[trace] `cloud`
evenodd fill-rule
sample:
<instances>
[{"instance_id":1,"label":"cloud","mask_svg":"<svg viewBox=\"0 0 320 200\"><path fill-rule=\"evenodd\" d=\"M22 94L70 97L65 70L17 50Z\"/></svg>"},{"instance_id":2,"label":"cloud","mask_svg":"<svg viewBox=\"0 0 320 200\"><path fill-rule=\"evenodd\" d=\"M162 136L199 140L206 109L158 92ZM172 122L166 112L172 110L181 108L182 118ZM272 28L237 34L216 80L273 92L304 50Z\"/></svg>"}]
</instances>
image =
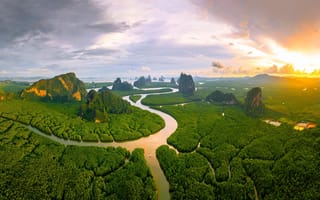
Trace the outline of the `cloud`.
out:
<instances>
[{"instance_id":1,"label":"cloud","mask_svg":"<svg viewBox=\"0 0 320 200\"><path fill-rule=\"evenodd\" d=\"M151 68L147 66L143 66L139 69L141 69L141 71L146 72L150 72L151 70Z\"/></svg>"},{"instance_id":2,"label":"cloud","mask_svg":"<svg viewBox=\"0 0 320 200\"><path fill-rule=\"evenodd\" d=\"M279 69L279 73L284 74L294 74L295 73L295 69L294 69L293 65L289 64L287 64L283 66Z\"/></svg>"},{"instance_id":3,"label":"cloud","mask_svg":"<svg viewBox=\"0 0 320 200\"><path fill-rule=\"evenodd\" d=\"M266 68L262 71L265 73L274 74L282 74L286 75L297 74L297 71L295 70L293 65L291 64L286 64L284 65L280 67L279 67L276 65L274 65L268 68Z\"/></svg>"},{"instance_id":4,"label":"cloud","mask_svg":"<svg viewBox=\"0 0 320 200\"><path fill-rule=\"evenodd\" d=\"M279 66L284 63L296 63L289 60L280 59L270 44L267 39L274 40L278 46L285 45L297 48L306 40L306 47L310 43L310 48L317 44L317 30L312 25L314 20L304 24L301 29L286 24L301 21L299 17L292 16L283 6L283 2L267 1L239 0L191 0L187 1L173 0L169 4L161 0L148 1L130 0L115 1L109 0L40 0L1 0L0 7L0 70L6 70L9 74L31 76L35 73L53 75L67 71L73 71L82 76L108 76L112 78L128 76L128 70L132 76L137 76L146 71L155 76L185 72L209 71L221 75L257 72L256 66L270 66L274 63ZM297 12L296 14L303 17L304 21L308 18L301 15L310 15L305 12ZM308 39L301 40L307 33L315 43L311 43ZM294 4L290 1L289 10L293 8L292 4L301 5L294 0ZM310 7L310 0L306 0L306 4ZM275 7L276 3L280 5L279 9ZM313 7L310 13L315 13ZM316 7L317 2L311 6ZM307 5L302 5L303 10ZM310 19L318 15L314 14ZM246 66L241 68L236 66Z\"/></svg>"},{"instance_id":5,"label":"cloud","mask_svg":"<svg viewBox=\"0 0 320 200\"><path fill-rule=\"evenodd\" d=\"M173 40L163 40L159 41L155 39L151 40L146 40L136 45L131 46L128 50L133 54L137 56L143 56L147 59L149 57L156 57L160 58L159 61L163 61L163 57L178 57L185 58L189 57L193 58L200 55L207 57L225 59L231 58L233 56L227 49L222 46L216 45L201 45L201 46L194 44L180 44Z\"/></svg>"},{"instance_id":6,"label":"cloud","mask_svg":"<svg viewBox=\"0 0 320 200\"><path fill-rule=\"evenodd\" d=\"M215 61L213 61L211 66L215 68L221 69L225 67L219 62Z\"/></svg>"},{"instance_id":7,"label":"cloud","mask_svg":"<svg viewBox=\"0 0 320 200\"><path fill-rule=\"evenodd\" d=\"M100 20L102 16L102 10L90 1L63 0L47 1L40 1L26 0L22 1L18 0L2 0L0 8L0 19L1 32L0 36L2 41L0 44L1 46L10 44L14 40L25 35L36 32L40 32L44 34L58 34L60 40L69 41L73 42L74 45L84 39L83 43L93 38L87 37L88 36L94 36L94 31L84 28L87 26ZM109 28L119 28L115 26Z\"/></svg>"},{"instance_id":8,"label":"cloud","mask_svg":"<svg viewBox=\"0 0 320 200\"><path fill-rule=\"evenodd\" d=\"M278 66L276 65L274 65L264 70L264 73L270 73L271 74L278 73Z\"/></svg>"},{"instance_id":9,"label":"cloud","mask_svg":"<svg viewBox=\"0 0 320 200\"><path fill-rule=\"evenodd\" d=\"M103 33L110 32L121 32L130 28L130 24L129 26L126 22L118 23L112 23L108 22L110 23L98 23L90 24L85 27L89 27L87 28L92 29L103 32Z\"/></svg>"},{"instance_id":10,"label":"cloud","mask_svg":"<svg viewBox=\"0 0 320 200\"><path fill-rule=\"evenodd\" d=\"M75 55L84 56L103 56L112 54L119 51L117 51L117 50L105 48L96 48L94 49L88 49L78 50L71 52L74 53Z\"/></svg>"},{"instance_id":11,"label":"cloud","mask_svg":"<svg viewBox=\"0 0 320 200\"><path fill-rule=\"evenodd\" d=\"M306 49L315 50L319 49L320 41L320 34L319 30L320 22L320 13L318 8L320 7L320 1L310 0L300 1L302 0L265 0L261 1L253 0L225 0L221 1L217 0L189 0L208 13L214 18L232 25L235 28L234 33L250 33L250 38L254 40L258 40L262 37L268 37L273 39L285 47L297 50ZM239 34L239 36L244 36L247 34Z\"/></svg>"}]
</instances>

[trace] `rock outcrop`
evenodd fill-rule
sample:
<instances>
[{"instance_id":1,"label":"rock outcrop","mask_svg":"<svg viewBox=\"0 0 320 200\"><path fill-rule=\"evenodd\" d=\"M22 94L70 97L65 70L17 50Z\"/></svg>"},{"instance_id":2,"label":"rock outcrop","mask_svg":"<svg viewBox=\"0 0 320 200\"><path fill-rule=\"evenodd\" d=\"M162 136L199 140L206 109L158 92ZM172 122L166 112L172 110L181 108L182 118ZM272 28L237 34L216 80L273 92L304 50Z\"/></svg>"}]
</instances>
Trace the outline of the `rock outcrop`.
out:
<instances>
[{"instance_id":1,"label":"rock outcrop","mask_svg":"<svg viewBox=\"0 0 320 200\"><path fill-rule=\"evenodd\" d=\"M180 92L184 95L189 96L193 95L195 91L195 85L193 79L191 75L186 75L188 74L181 73L180 77L178 81L179 87L179 92Z\"/></svg>"},{"instance_id":2,"label":"rock outcrop","mask_svg":"<svg viewBox=\"0 0 320 200\"><path fill-rule=\"evenodd\" d=\"M152 83L151 77L149 75L146 79L144 76L141 76L138 80L134 82L134 86L139 88L144 87Z\"/></svg>"},{"instance_id":3,"label":"rock outcrop","mask_svg":"<svg viewBox=\"0 0 320 200\"><path fill-rule=\"evenodd\" d=\"M235 94L229 93L224 93L218 90L217 90L213 92L206 97L206 101L217 104L228 105L238 105L239 103L239 102L234 95Z\"/></svg>"},{"instance_id":4,"label":"rock outcrop","mask_svg":"<svg viewBox=\"0 0 320 200\"><path fill-rule=\"evenodd\" d=\"M248 92L245 101L245 105L244 103L245 110L249 115L257 117L262 115L264 111L264 105L262 101L262 91L260 87L257 87L253 88L249 91Z\"/></svg>"},{"instance_id":5,"label":"rock outcrop","mask_svg":"<svg viewBox=\"0 0 320 200\"><path fill-rule=\"evenodd\" d=\"M130 106L129 102L126 101L115 95L110 91L106 91L96 92L95 90L91 90L88 94L86 98L86 103L81 106L80 112L80 116L84 119L88 120L89 121L93 121L97 123L104 122L108 120L108 114L115 114L130 113Z\"/></svg>"},{"instance_id":6,"label":"rock outcrop","mask_svg":"<svg viewBox=\"0 0 320 200\"><path fill-rule=\"evenodd\" d=\"M49 101L67 102L68 101L81 101L85 97L87 93L85 88L85 84L77 78L75 74L71 72L71 73L64 74L56 76L50 79L43 79L36 82L29 87L23 90L21 94L21 98L34 99L39 99Z\"/></svg>"},{"instance_id":7,"label":"rock outcrop","mask_svg":"<svg viewBox=\"0 0 320 200\"><path fill-rule=\"evenodd\" d=\"M113 82L112 89L112 90L119 91L128 91L133 90L133 86L129 83L126 81L122 82L120 78L118 78Z\"/></svg>"}]
</instances>

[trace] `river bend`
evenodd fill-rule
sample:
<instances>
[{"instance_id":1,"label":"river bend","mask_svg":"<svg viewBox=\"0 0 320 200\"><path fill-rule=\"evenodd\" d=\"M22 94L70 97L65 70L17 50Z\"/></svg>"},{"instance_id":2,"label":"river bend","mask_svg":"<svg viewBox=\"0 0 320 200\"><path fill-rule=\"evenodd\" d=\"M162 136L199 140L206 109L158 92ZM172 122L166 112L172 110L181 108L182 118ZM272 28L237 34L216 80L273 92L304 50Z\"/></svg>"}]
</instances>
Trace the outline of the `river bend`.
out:
<instances>
[{"instance_id":1,"label":"river bend","mask_svg":"<svg viewBox=\"0 0 320 200\"><path fill-rule=\"evenodd\" d=\"M157 95L176 92L176 89L172 89L172 92L157 93L147 94L140 94L141 98L135 103L130 100L128 95L122 98L129 101L132 105L159 115L165 122L165 127L156 133L146 137L131 141L106 143L102 142L81 142L63 139L58 137L54 135L48 135L31 126L28 127L29 129L38 134L45 137L62 144L65 145L90 146L107 147L122 147L127 149L131 152L136 148L143 148L146 161L150 169L156 183L157 191L158 195L158 199L170 199L169 188L169 184L163 172L160 167L159 163L156 157L156 149L162 145L167 144L167 138L176 130L178 126L177 122L174 118L167 114L158 110L156 110L142 104L141 100L150 95Z\"/></svg>"}]
</instances>

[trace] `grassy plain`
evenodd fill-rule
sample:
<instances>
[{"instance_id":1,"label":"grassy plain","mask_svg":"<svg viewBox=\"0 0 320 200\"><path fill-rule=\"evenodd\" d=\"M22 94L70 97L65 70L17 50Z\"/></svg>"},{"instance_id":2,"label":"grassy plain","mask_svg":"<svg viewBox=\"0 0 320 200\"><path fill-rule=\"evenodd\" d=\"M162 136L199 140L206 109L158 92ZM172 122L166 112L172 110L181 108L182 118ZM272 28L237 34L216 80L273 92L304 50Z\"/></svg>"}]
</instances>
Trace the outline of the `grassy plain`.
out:
<instances>
[{"instance_id":1,"label":"grassy plain","mask_svg":"<svg viewBox=\"0 0 320 200\"><path fill-rule=\"evenodd\" d=\"M129 97L131 101L136 102L141 98L141 95L132 95Z\"/></svg>"},{"instance_id":2,"label":"grassy plain","mask_svg":"<svg viewBox=\"0 0 320 200\"><path fill-rule=\"evenodd\" d=\"M10 93L18 93L22 91L24 89L29 86L29 83L28 82L24 82L8 81L0 81L0 92L3 91L1 92Z\"/></svg>"},{"instance_id":3,"label":"grassy plain","mask_svg":"<svg viewBox=\"0 0 320 200\"><path fill-rule=\"evenodd\" d=\"M142 87L143 88L160 88L164 87L177 88L177 85L175 84L173 84L169 82L152 82L149 84L147 84Z\"/></svg>"},{"instance_id":4,"label":"grassy plain","mask_svg":"<svg viewBox=\"0 0 320 200\"><path fill-rule=\"evenodd\" d=\"M143 104L152 106L163 105L170 105L177 104L186 103L194 101L199 101L202 99L201 96L196 95L192 96L185 96L182 94L178 92L177 93L173 93L160 95L151 95L143 99L142 102Z\"/></svg>"},{"instance_id":5,"label":"grassy plain","mask_svg":"<svg viewBox=\"0 0 320 200\"><path fill-rule=\"evenodd\" d=\"M165 88L161 89L157 89L147 90L136 89L128 91L113 91L113 93L118 95L119 96L125 96L139 94L144 94L157 93L168 92L173 91L169 88Z\"/></svg>"}]
</instances>

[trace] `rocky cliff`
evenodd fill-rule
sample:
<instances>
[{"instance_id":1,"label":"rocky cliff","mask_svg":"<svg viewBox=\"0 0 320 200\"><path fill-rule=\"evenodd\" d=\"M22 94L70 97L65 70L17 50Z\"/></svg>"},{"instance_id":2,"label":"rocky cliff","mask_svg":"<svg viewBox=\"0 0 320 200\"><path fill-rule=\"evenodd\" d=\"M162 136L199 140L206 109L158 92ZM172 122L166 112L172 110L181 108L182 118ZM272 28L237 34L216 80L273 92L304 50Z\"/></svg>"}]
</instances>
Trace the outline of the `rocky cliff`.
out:
<instances>
[{"instance_id":1,"label":"rocky cliff","mask_svg":"<svg viewBox=\"0 0 320 200\"><path fill-rule=\"evenodd\" d=\"M216 90L207 96L206 99L209 102L218 104L227 105L238 105L239 103L235 96L231 93L226 93L226 94L218 90Z\"/></svg>"},{"instance_id":2,"label":"rocky cliff","mask_svg":"<svg viewBox=\"0 0 320 200\"><path fill-rule=\"evenodd\" d=\"M86 93L85 85L82 81L78 79L74 73L68 73L66 74L59 75L49 79L41 79L22 91L21 96L22 98L33 99L38 99L50 101L60 101L64 102L69 101L81 101L86 96L87 92Z\"/></svg>"},{"instance_id":3,"label":"rocky cliff","mask_svg":"<svg viewBox=\"0 0 320 200\"><path fill-rule=\"evenodd\" d=\"M264 110L264 105L262 101L262 91L260 87L257 87L253 88L249 91L248 92L246 97L244 107L245 105L245 110L247 113L248 114L252 116L259 116L263 114Z\"/></svg>"}]
</instances>

